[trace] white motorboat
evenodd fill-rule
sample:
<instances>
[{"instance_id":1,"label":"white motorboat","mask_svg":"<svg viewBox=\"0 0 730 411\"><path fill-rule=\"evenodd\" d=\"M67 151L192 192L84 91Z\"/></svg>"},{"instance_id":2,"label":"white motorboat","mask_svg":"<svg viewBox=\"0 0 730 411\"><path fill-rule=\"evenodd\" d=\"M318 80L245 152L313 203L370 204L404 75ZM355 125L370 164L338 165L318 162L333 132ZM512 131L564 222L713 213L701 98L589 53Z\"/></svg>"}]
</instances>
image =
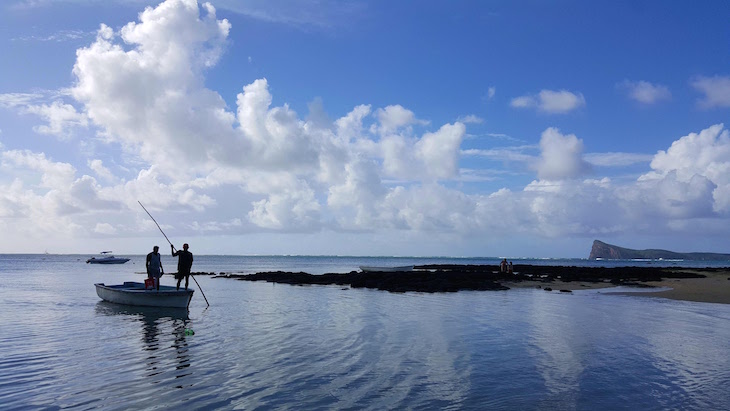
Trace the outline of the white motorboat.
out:
<instances>
[{"instance_id":1,"label":"white motorboat","mask_svg":"<svg viewBox=\"0 0 730 411\"><path fill-rule=\"evenodd\" d=\"M100 253L103 256L98 258L94 257L87 260L86 259L86 263L95 264L124 264L131 259L126 258L122 258L116 257L112 255L112 251L104 251Z\"/></svg>"},{"instance_id":2,"label":"white motorboat","mask_svg":"<svg viewBox=\"0 0 730 411\"><path fill-rule=\"evenodd\" d=\"M176 287L160 285L160 289L154 288L146 288L144 283L134 282L125 282L121 285L106 285L103 283L95 283L97 294L103 300L114 303L127 305L140 306L187 308L195 291L191 289L183 289L177 290Z\"/></svg>"},{"instance_id":3,"label":"white motorboat","mask_svg":"<svg viewBox=\"0 0 730 411\"><path fill-rule=\"evenodd\" d=\"M413 264L408 266L360 266L360 270L364 272L405 272L412 271L414 268Z\"/></svg>"}]
</instances>

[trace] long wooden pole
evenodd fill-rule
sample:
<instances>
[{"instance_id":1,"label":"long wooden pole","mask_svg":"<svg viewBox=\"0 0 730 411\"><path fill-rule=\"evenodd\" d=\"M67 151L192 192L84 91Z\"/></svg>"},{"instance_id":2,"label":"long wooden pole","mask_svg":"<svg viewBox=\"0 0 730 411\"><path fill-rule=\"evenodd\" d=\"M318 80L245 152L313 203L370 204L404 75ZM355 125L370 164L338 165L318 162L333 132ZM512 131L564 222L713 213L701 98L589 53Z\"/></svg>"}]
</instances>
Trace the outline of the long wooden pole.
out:
<instances>
[{"instance_id":1,"label":"long wooden pole","mask_svg":"<svg viewBox=\"0 0 730 411\"><path fill-rule=\"evenodd\" d=\"M149 212L142 204L139 200L138 202L140 205L144 210L157 226L160 231L166 239L173 249L175 249L174 244L173 246L171 242L152 215ZM197 281L192 273L190 275L198 286L205 300L207 305L210 306L210 305L202 289L202 288Z\"/></svg>"}]
</instances>

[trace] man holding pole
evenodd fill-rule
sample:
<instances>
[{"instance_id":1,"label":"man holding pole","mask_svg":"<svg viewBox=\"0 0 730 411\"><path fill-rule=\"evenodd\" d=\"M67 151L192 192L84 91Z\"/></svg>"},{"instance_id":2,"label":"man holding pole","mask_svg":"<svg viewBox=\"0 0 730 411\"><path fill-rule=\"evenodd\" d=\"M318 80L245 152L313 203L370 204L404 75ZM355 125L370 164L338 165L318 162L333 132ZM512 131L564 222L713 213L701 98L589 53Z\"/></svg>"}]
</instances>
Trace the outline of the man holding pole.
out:
<instances>
[{"instance_id":1,"label":"man holding pole","mask_svg":"<svg viewBox=\"0 0 730 411\"><path fill-rule=\"evenodd\" d=\"M175 277L177 280L177 289L179 290L180 285L183 278L185 278L185 289L187 290L188 287L189 277L191 274L191 269L193 262L193 254L188 251L189 246L186 242L183 246L183 250L176 250L171 242L171 251L173 257L178 256L178 271Z\"/></svg>"}]
</instances>

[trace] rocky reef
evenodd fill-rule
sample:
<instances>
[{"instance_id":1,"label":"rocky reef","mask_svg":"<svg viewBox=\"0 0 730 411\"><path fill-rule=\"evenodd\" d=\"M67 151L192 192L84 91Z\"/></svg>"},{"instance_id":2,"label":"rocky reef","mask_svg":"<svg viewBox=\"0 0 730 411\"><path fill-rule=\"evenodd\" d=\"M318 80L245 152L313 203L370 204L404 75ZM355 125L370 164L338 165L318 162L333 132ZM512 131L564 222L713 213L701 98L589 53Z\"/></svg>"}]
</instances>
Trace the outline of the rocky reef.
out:
<instances>
[{"instance_id":1,"label":"rocky reef","mask_svg":"<svg viewBox=\"0 0 730 411\"><path fill-rule=\"evenodd\" d=\"M545 283L578 281L583 282L609 282L616 285L643 286L645 281L658 281L664 278L703 278L702 271L714 271L718 269L695 269L691 272L676 268L648 267L617 267L613 268L595 267L514 265L515 274L500 273L497 266L479 265L422 265L409 272L365 272L333 273L314 275L303 272L263 272L252 274L233 274L221 273L214 278L227 278L245 281L262 281L295 285L333 285L384 290L394 292L454 292L462 290L505 290L510 289L501 282L512 283L526 281Z\"/></svg>"}]
</instances>

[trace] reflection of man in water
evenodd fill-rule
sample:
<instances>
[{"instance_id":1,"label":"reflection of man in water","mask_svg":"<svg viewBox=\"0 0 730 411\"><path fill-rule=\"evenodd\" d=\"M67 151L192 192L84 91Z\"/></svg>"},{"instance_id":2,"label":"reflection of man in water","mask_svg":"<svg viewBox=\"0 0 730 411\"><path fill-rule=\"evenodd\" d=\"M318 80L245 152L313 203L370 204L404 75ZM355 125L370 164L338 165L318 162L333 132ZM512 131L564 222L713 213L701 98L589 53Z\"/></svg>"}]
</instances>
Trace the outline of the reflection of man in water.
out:
<instances>
[{"instance_id":1,"label":"reflection of man in water","mask_svg":"<svg viewBox=\"0 0 730 411\"><path fill-rule=\"evenodd\" d=\"M157 290L159 290L160 282L160 278L163 273L163 268L161 262L161 256L158 251L160 247L154 246L152 252L147 255L146 260L146 266L148 278L154 279L156 284Z\"/></svg>"}]
</instances>

